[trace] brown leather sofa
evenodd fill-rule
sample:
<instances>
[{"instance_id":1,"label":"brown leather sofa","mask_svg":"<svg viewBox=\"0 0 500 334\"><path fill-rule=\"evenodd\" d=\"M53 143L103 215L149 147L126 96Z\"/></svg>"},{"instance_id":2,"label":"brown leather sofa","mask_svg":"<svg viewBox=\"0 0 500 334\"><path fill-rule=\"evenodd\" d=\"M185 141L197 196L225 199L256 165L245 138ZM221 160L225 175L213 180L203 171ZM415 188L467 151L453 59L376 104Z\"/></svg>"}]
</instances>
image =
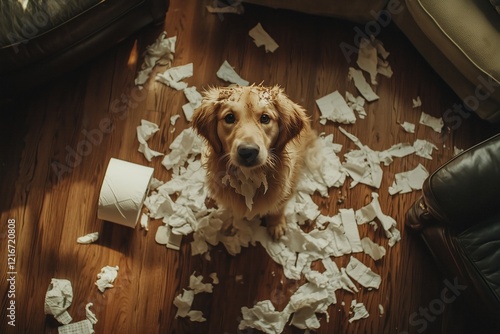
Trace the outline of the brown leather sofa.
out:
<instances>
[{"instance_id":1,"label":"brown leather sofa","mask_svg":"<svg viewBox=\"0 0 500 334\"><path fill-rule=\"evenodd\" d=\"M169 4L169 0L76 0L72 1L62 0L28 0L25 9L18 0L3 0L0 5L0 96L6 96L46 82L57 75L74 69L146 26L153 23L161 24L164 20Z\"/></svg>"},{"instance_id":2,"label":"brown leather sofa","mask_svg":"<svg viewBox=\"0 0 500 334\"><path fill-rule=\"evenodd\" d=\"M451 280L456 280L464 292L469 312L497 327L496 333L500 332L500 133L491 138L465 151L448 162L431 174L424 184L421 197L408 211L405 225L420 235L445 275Z\"/></svg>"}]
</instances>

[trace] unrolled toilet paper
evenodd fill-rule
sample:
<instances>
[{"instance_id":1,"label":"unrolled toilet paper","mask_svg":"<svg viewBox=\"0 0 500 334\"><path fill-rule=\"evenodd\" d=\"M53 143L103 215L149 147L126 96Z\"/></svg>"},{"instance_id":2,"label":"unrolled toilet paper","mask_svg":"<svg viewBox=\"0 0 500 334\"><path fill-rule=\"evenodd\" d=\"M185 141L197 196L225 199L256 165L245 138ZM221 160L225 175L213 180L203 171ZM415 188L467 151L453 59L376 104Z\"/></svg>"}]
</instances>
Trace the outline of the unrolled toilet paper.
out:
<instances>
[{"instance_id":1,"label":"unrolled toilet paper","mask_svg":"<svg viewBox=\"0 0 500 334\"><path fill-rule=\"evenodd\" d=\"M98 207L98 218L104 220L134 228L138 220L148 190L149 184L152 178L154 169L149 167L144 166L113 158L111 158L106 171L100 193Z\"/></svg>"}]
</instances>

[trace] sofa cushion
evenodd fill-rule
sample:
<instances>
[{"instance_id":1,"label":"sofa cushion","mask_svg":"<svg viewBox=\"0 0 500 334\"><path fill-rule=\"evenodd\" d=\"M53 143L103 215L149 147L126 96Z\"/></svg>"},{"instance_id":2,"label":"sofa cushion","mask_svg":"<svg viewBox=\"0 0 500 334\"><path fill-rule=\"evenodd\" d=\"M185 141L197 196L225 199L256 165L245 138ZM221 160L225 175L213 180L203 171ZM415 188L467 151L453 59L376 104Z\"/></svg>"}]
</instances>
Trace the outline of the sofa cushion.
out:
<instances>
[{"instance_id":1,"label":"sofa cushion","mask_svg":"<svg viewBox=\"0 0 500 334\"><path fill-rule=\"evenodd\" d=\"M77 67L90 60L149 24L163 22L169 4L169 0L71 0L28 0L25 13L17 0L7 0L10 8L2 5L0 14L8 17L9 13L17 11L18 19L25 15L35 23L35 30L26 30L27 26L17 26L22 35L16 34L18 43L14 43L14 35L6 40L7 45L0 46L0 99L25 92ZM13 30L18 24L1 16L0 19L1 24L9 24ZM29 3L36 3L47 4L36 7ZM52 15L50 20L46 18L48 14ZM44 17L48 26L43 25ZM37 8L42 11L37 15Z\"/></svg>"},{"instance_id":2,"label":"sofa cushion","mask_svg":"<svg viewBox=\"0 0 500 334\"><path fill-rule=\"evenodd\" d=\"M394 17L395 22L403 31L438 74L446 81L462 100L464 105L484 119L493 122L500 122L500 42L500 21L495 10L488 0L464 0L444 1L422 0L405 0L406 10Z\"/></svg>"},{"instance_id":3,"label":"sofa cushion","mask_svg":"<svg viewBox=\"0 0 500 334\"><path fill-rule=\"evenodd\" d=\"M448 1L419 0L417 1L408 1L408 7L420 27L434 43L448 56L450 60L470 81L474 81L481 75L493 78L496 82L500 84L500 21L489 3L484 0L455 0L452 6Z\"/></svg>"},{"instance_id":4,"label":"sofa cushion","mask_svg":"<svg viewBox=\"0 0 500 334\"><path fill-rule=\"evenodd\" d=\"M458 237L458 240L463 249L465 254L469 261L469 266L470 276L474 278L474 284L481 285L480 291L490 291L485 294L485 298L491 299L491 303L500 307L500 269L498 264L500 263L500 213L490 217L480 224L475 225L461 233Z\"/></svg>"},{"instance_id":5,"label":"sofa cushion","mask_svg":"<svg viewBox=\"0 0 500 334\"><path fill-rule=\"evenodd\" d=\"M104 0L80 0L72 1L62 0L40 1L27 1L25 7L17 0L5 0L0 7L0 47L7 47L17 43L22 43L41 35L52 29L77 16Z\"/></svg>"}]
</instances>

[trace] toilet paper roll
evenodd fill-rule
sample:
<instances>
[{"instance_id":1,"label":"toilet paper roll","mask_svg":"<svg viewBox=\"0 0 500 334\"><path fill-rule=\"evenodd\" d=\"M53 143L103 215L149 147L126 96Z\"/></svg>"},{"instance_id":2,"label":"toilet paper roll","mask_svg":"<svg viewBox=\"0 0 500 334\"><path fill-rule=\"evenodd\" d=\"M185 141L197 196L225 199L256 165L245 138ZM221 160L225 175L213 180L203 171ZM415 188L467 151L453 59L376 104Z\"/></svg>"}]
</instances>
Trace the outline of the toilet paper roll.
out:
<instances>
[{"instance_id":1,"label":"toilet paper roll","mask_svg":"<svg viewBox=\"0 0 500 334\"><path fill-rule=\"evenodd\" d=\"M144 166L113 158L111 158L106 171L100 193L98 207L98 218L104 220L134 228L139 218L144 201L148 190L149 184L152 178L154 169L149 167Z\"/></svg>"}]
</instances>

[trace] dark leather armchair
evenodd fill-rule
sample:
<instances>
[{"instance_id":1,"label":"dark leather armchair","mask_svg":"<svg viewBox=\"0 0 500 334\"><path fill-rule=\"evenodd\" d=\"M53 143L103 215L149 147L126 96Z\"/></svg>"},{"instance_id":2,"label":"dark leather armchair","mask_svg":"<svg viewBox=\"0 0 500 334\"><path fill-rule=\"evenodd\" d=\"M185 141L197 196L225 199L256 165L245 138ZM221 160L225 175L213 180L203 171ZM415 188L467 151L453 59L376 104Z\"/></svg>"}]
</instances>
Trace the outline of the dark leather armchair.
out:
<instances>
[{"instance_id":1,"label":"dark leather armchair","mask_svg":"<svg viewBox=\"0 0 500 334\"><path fill-rule=\"evenodd\" d=\"M76 0L72 1L60 0L29 0L24 10L18 0L3 0L0 5L0 96L8 95L46 82L56 75L72 70L118 43L140 29L152 23L163 23L169 4L169 0Z\"/></svg>"},{"instance_id":2,"label":"dark leather armchair","mask_svg":"<svg viewBox=\"0 0 500 334\"><path fill-rule=\"evenodd\" d=\"M409 209L406 219L406 226L419 233L441 269L449 278L458 280L464 287L466 300L471 306L470 311L500 328L500 134L491 138L461 153L435 171L424 183L421 198Z\"/></svg>"}]
</instances>

